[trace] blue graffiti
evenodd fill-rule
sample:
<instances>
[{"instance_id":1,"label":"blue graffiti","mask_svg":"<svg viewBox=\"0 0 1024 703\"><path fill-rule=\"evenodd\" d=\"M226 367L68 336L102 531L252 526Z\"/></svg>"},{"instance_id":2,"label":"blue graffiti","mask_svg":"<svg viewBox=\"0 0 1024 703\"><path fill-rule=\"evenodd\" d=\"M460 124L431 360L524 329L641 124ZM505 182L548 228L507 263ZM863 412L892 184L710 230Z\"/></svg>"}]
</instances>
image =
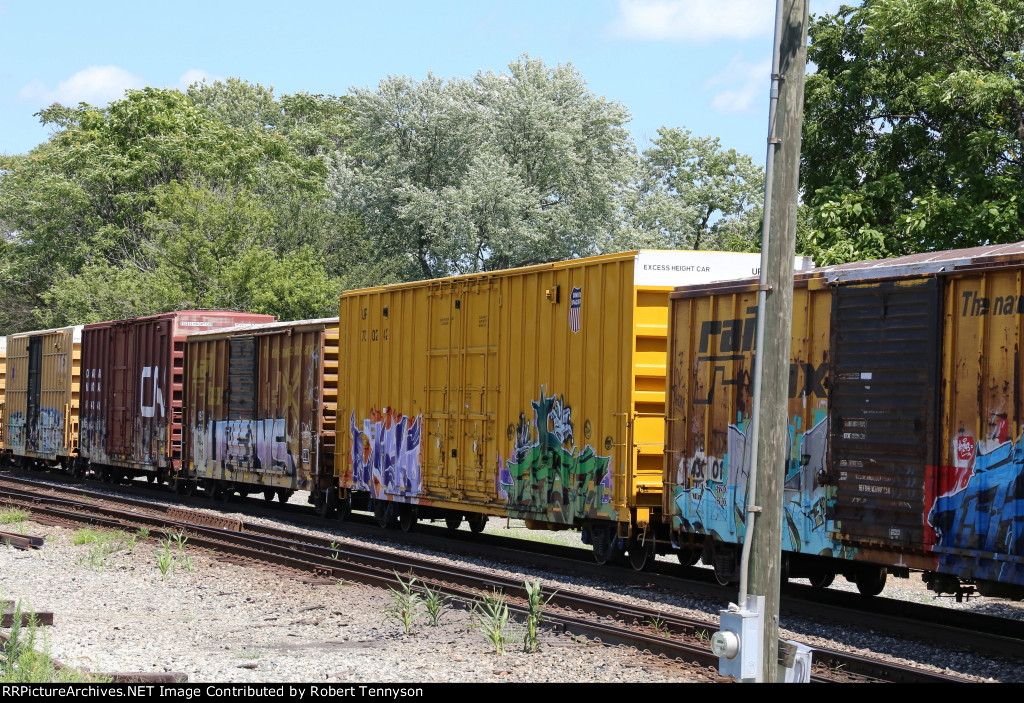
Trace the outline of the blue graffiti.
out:
<instances>
[{"instance_id":1,"label":"blue graffiti","mask_svg":"<svg viewBox=\"0 0 1024 703\"><path fill-rule=\"evenodd\" d=\"M1024 440L1019 439L1015 442L1006 442L985 454L978 454L974 461L973 471L965 486L959 483L953 491L937 498L928 516L928 522L936 532L937 541L933 549L938 555L939 570L963 578L977 578L1024 585L1024 445Z\"/></svg>"}]
</instances>

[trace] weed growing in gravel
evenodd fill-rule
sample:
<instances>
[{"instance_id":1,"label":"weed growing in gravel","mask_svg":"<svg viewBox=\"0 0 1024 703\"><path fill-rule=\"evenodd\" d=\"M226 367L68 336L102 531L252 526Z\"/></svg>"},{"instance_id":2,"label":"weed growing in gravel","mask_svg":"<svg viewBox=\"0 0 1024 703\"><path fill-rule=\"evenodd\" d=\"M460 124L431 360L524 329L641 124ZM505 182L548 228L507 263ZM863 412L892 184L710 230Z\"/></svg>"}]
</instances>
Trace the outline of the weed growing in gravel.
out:
<instances>
[{"instance_id":1,"label":"weed growing in gravel","mask_svg":"<svg viewBox=\"0 0 1024 703\"><path fill-rule=\"evenodd\" d=\"M505 654L504 645L512 639L506 633L510 615L508 606L503 595L499 593L485 595L483 601L474 604L472 611L473 621L472 626L477 628L493 646L496 654L501 655Z\"/></svg>"},{"instance_id":2,"label":"weed growing in gravel","mask_svg":"<svg viewBox=\"0 0 1024 703\"><path fill-rule=\"evenodd\" d=\"M145 539L149 538L150 534L149 528L145 527L141 527L137 529L136 534L139 539Z\"/></svg>"},{"instance_id":3,"label":"weed growing in gravel","mask_svg":"<svg viewBox=\"0 0 1024 703\"><path fill-rule=\"evenodd\" d=\"M694 630L694 634L698 640L702 643L706 642L710 640L710 635L707 629Z\"/></svg>"},{"instance_id":4,"label":"weed growing in gravel","mask_svg":"<svg viewBox=\"0 0 1024 703\"><path fill-rule=\"evenodd\" d=\"M155 552L158 567L164 580L166 580L173 572L175 564L175 556L171 549L171 542L168 538L160 541L161 548L158 548Z\"/></svg>"},{"instance_id":5,"label":"weed growing in gravel","mask_svg":"<svg viewBox=\"0 0 1024 703\"><path fill-rule=\"evenodd\" d=\"M330 544L332 550L332 558L336 560L339 559L339 552L341 545L339 542L332 540Z\"/></svg>"},{"instance_id":6,"label":"weed growing in gravel","mask_svg":"<svg viewBox=\"0 0 1024 703\"><path fill-rule=\"evenodd\" d=\"M423 584L423 603L430 627L435 627L439 624L446 608L450 602L449 598L443 594L440 587L432 588L427 584Z\"/></svg>"},{"instance_id":7,"label":"weed growing in gravel","mask_svg":"<svg viewBox=\"0 0 1024 703\"><path fill-rule=\"evenodd\" d=\"M73 545L89 545L89 551L78 558L78 563L90 568L101 569L107 566L107 557L119 551L133 552L138 537L119 530L101 530L93 528L83 528L76 531L72 539Z\"/></svg>"},{"instance_id":8,"label":"weed growing in gravel","mask_svg":"<svg viewBox=\"0 0 1024 703\"><path fill-rule=\"evenodd\" d=\"M523 642L524 652L531 653L541 651L538 637L538 628L543 619L543 609L554 596L554 591L544 600L542 590L539 579L532 582L524 581L524 585L527 595L528 610Z\"/></svg>"},{"instance_id":9,"label":"weed growing in gravel","mask_svg":"<svg viewBox=\"0 0 1024 703\"><path fill-rule=\"evenodd\" d=\"M0 524L16 524L21 523L28 519L30 515L28 511L26 510L15 508L7 508L0 510Z\"/></svg>"},{"instance_id":10,"label":"weed growing in gravel","mask_svg":"<svg viewBox=\"0 0 1024 703\"><path fill-rule=\"evenodd\" d=\"M668 632L668 626L664 619L655 616L653 616L645 623L660 633L664 633Z\"/></svg>"},{"instance_id":11,"label":"weed growing in gravel","mask_svg":"<svg viewBox=\"0 0 1024 703\"><path fill-rule=\"evenodd\" d=\"M30 612L27 625L22 625L23 613L23 603L19 600L14 609L12 627L6 641L0 643L0 683L89 683L108 682L97 677L87 676L74 669L68 668L57 669L55 664L48 654L48 648L34 613Z\"/></svg>"},{"instance_id":12,"label":"weed growing in gravel","mask_svg":"<svg viewBox=\"0 0 1024 703\"><path fill-rule=\"evenodd\" d=\"M401 588L399 589L391 588L393 602L393 606L385 610L384 623L394 619L402 624L406 635L410 635L415 620L419 617L422 605L422 595L412 589L416 581L415 577L410 577L409 582L404 582L400 576L395 572L396 577Z\"/></svg>"},{"instance_id":13,"label":"weed growing in gravel","mask_svg":"<svg viewBox=\"0 0 1024 703\"><path fill-rule=\"evenodd\" d=\"M179 566L190 572L194 571L194 566L191 557L185 551L185 546L189 538L182 532L165 532L165 538L159 541L160 546L155 552L158 567L161 572L162 578L166 579L174 572L175 568Z\"/></svg>"}]
</instances>

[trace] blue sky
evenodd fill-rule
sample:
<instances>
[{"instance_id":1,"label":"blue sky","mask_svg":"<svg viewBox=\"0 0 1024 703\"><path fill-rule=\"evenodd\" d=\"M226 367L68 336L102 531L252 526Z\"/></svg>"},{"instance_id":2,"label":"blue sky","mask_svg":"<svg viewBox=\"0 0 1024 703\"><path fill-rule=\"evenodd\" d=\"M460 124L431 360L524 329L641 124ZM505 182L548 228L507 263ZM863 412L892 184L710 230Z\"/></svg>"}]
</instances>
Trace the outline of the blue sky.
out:
<instances>
[{"instance_id":1,"label":"blue sky","mask_svg":"<svg viewBox=\"0 0 1024 703\"><path fill-rule=\"evenodd\" d=\"M0 153L24 153L50 136L33 114L53 102L104 104L123 95L125 89L145 86L183 88L195 80L236 77L275 88L276 94L303 92L342 95L352 87L374 87L387 75L469 77L481 70L502 71L522 53L541 58L551 65L571 62L597 94L623 103L634 117L628 126L639 148L646 148L660 126L686 127L696 134L718 136L724 147L737 149L764 163L774 0L435 0L429 3L400 0L314 2L310 0L279 2L221 0L161 2L0 0ZM811 14L834 12L840 0L810 0Z\"/></svg>"}]
</instances>

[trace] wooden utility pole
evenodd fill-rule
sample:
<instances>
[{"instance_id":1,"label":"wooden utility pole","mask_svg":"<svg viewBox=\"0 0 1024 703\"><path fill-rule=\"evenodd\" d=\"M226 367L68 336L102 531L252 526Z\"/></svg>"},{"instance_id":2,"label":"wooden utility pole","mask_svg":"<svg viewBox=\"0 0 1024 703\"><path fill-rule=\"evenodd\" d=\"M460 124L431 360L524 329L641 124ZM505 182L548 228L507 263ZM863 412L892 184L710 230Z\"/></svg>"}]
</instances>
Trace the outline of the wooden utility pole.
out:
<instances>
[{"instance_id":1,"label":"wooden utility pole","mask_svg":"<svg viewBox=\"0 0 1024 703\"><path fill-rule=\"evenodd\" d=\"M779 43L778 98L774 116L774 134L769 135L769 149L774 151L769 179L773 181L769 197L768 232L762 251L762 286L768 288L760 314L764 319L763 345L756 350L761 359L762 382L759 402L760 428L756 449L755 502L760 508L752 535L748 593L753 596L764 596L763 671L765 683L777 680L779 594L781 579L781 546L783 499L788 429L788 388L791 336L796 225L808 15L808 0L777 0L781 5L781 30L776 32Z\"/></svg>"}]
</instances>

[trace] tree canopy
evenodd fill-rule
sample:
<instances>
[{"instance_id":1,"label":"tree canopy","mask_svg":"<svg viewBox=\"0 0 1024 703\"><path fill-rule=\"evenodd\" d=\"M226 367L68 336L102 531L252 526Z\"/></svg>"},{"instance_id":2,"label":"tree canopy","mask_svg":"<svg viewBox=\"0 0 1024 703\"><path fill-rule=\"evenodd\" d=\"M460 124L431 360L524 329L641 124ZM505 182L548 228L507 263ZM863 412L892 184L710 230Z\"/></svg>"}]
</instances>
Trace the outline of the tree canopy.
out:
<instances>
[{"instance_id":1,"label":"tree canopy","mask_svg":"<svg viewBox=\"0 0 1024 703\"><path fill-rule=\"evenodd\" d=\"M294 319L336 314L338 293L347 288L498 269L635 248L757 248L763 173L747 157L679 128L661 130L652 148L639 155L625 127L630 115L622 104L594 94L572 64L553 66L523 55L500 73L482 71L469 78L393 77L341 97L301 94L275 96L272 89L237 79L194 85L185 92L161 89L132 90L104 107L52 105L38 114L54 135L27 154L0 158L0 272L8 282L0 309L0 334L34 328L126 318L185 308L230 308Z\"/></svg>"},{"instance_id":2,"label":"tree canopy","mask_svg":"<svg viewBox=\"0 0 1024 703\"><path fill-rule=\"evenodd\" d=\"M651 149L645 151L637 187L628 191L624 199L634 243L642 246L672 249L755 251L759 248L765 175L763 168L755 165L750 157L722 147L718 138L694 136L689 130L660 128Z\"/></svg>"},{"instance_id":3,"label":"tree canopy","mask_svg":"<svg viewBox=\"0 0 1024 703\"><path fill-rule=\"evenodd\" d=\"M374 249L386 255L380 274L401 279L424 278L500 268L598 253L606 248L618 224L617 188L632 176L636 156L624 125L630 117L623 105L592 94L571 64L548 68L541 60L524 57L510 64L508 73L480 72L471 79L443 80L430 74L421 82L403 76L384 79L376 90L363 89L352 92L353 148L334 159L328 185L342 207L360 216Z\"/></svg>"},{"instance_id":4,"label":"tree canopy","mask_svg":"<svg viewBox=\"0 0 1024 703\"><path fill-rule=\"evenodd\" d=\"M339 101L318 96L291 96L279 103L267 89L237 81L195 86L187 93L149 88L133 92L101 109L83 103L76 108L55 105L39 113L43 122L56 128L55 136L26 155L3 158L0 197L0 266L10 283L0 325L8 329L89 322L149 314L175 308L233 308L304 318L331 312L338 286L330 274L328 256L318 235L330 230L335 241L339 227L322 181L326 172L325 149L337 147L333 139L307 126L309 113L335 123L345 113ZM275 277L293 275L299 269L308 287L304 293L283 292L292 285Z\"/></svg>"},{"instance_id":5,"label":"tree canopy","mask_svg":"<svg viewBox=\"0 0 1024 703\"><path fill-rule=\"evenodd\" d=\"M809 58L816 70L807 77L801 178L805 201L809 206L809 228L803 244L822 263L884 257L916 252L1019 240L1024 217L1024 0L866 0L861 7L844 7L811 23Z\"/></svg>"}]
</instances>

